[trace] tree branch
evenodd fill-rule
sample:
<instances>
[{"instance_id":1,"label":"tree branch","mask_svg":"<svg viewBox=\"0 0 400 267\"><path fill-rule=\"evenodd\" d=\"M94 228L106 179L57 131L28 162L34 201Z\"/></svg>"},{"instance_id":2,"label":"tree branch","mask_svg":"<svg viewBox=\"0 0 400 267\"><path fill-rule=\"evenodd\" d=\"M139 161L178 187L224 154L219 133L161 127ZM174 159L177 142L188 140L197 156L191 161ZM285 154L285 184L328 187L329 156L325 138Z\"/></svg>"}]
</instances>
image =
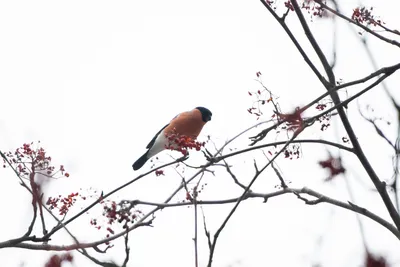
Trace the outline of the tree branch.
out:
<instances>
[{"instance_id":1,"label":"tree branch","mask_svg":"<svg viewBox=\"0 0 400 267\"><path fill-rule=\"evenodd\" d=\"M363 83L381 74L387 74L389 75L400 69L400 63L390 66L386 67L384 67L378 70L363 78L346 83L336 86L336 90L338 90L351 86L358 84Z\"/></svg>"}]
</instances>

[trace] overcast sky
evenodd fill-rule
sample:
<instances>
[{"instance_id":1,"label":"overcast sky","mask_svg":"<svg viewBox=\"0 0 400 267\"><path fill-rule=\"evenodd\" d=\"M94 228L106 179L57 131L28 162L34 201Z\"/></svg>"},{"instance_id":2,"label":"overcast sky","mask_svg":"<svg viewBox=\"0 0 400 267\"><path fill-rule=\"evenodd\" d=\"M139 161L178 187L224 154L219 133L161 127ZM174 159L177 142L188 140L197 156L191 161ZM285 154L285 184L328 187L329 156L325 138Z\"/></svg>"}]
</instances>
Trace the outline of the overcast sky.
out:
<instances>
[{"instance_id":1,"label":"overcast sky","mask_svg":"<svg viewBox=\"0 0 400 267\"><path fill-rule=\"evenodd\" d=\"M213 120L206 125L199 139L205 140L208 134L218 146L257 121L246 111L253 103L247 92L262 89L255 80L258 70L262 73L263 82L278 96L282 110L287 112L308 102L325 91L278 24L259 1L228 0L182 1L0 1L0 87L1 93L0 150L12 150L24 143L40 140L56 164L63 164L72 176L52 182L46 190L48 196L79 191L90 196L95 190L107 192L150 168L150 163L138 172L133 172L131 165L145 151L145 147L157 131L179 113L201 105L213 111ZM308 266L319 261L324 266L359 266L364 252L357 221L353 213L326 205L306 206L292 195L267 201L252 200L242 204L222 234L216 249L215 266ZM158 213L153 228L138 229L130 234L131 258L130 266L192 266L194 261L193 244L193 209L184 207L164 210ZM344 178L328 184L322 182L327 173L318 168L317 161L327 157L328 146L302 145L302 159L290 161L282 159L277 162L285 178L298 188L304 185L345 201L349 199ZM386 178L391 176L390 149L359 116L357 109L371 103L380 115L394 122L396 117L381 87L377 87L351 106L349 114L360 140L379 175ZM30 198L9 170L0 170L0 204L2 208L0 241L17 237L26 231L31 215ZM374 70L357 38L345 22L338 21L337 66L335 74L345 81L365 76ZM163 202L179 184L181 179L172 168L167 168L163 177L151 175L114 195L113 200L134 199ZM355 190L355 202L389 219L380 199L370 190L371 184L357 161L342 151L345 167L350 170L346 178ZM388 258L394 266L400 266L398 241L389 232L368 219L362 219L370 250ZM216 168L216 177L207 174L202 199L220 199L239 196L240 191L223 171ZM41 267L52 253L14 249L1 249L0 258L3 266ZM373 3L375 12L392 28L400 28L398 19L399 1L362 1L369 6ZM255 158L265 165L265 158L258 151L228 161L235 166L233 170L246 185L254 173L252 162ZM97 240L106 234L95 230L89 224L90 218L99 216L100 209L72 224L71 229L81 241ZM398 50L370 38L370 44L380 67L398 63ZM332 23L327 20L316 20L311 25L323 49L329 56L332 49ZM223 207L205 207L207 225L213 234L232 207L228 205ZM336 120L329 130L322 133L316 128L308 130L304 137L323 138L339 142L343 130ZM272 192L279 182L271 171L264 174L254 186L255 192ZM123 261L121 241L116 241L116 246L105 255L92 254L102 259ZM312 52L292 12L287 19L307 51ZM209 255L206 240L200 231L200 265L205 266ZM71 239L63 233L54 236L53 244L72 244ZM73 266L96 266L75 252L76 260ZM229 147L239 149L247 147L249 133ZM359 1L341 1L346 14L350 14ZM387 79L387 84L394 92L399 85L399 74ZM205 162L201 154L191 153L190 164L199 165ZM163 152L157 164L170 161L173 153ZM396 125L385 128L391 137L395 137ZM184 192L173 201L184 200ZM187 169L185 174L188 178L194 170ZM266 110L266 119L272 114Z\"/></svg>"}]
</instances>

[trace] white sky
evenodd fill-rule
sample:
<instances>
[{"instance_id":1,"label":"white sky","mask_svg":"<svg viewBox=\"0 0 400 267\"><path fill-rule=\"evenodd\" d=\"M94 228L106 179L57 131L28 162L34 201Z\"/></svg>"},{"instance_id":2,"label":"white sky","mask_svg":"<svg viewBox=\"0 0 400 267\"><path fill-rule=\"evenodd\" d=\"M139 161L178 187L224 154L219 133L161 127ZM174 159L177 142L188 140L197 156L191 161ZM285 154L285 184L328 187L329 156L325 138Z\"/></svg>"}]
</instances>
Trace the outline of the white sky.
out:
<instances>
[{"instance_id":1,"label":"white sky","mask_svg":"<svg viewBox=\"0 0 400 267\"><path fill-rule=\"evenodd\" d=\"M72 176L68 179L54 181L48 189L48 195L67 194L82 188L84 192L91 187L107 192L148 169L150 163L137 173L133 172L131 165L145 151L145 147L156 132L178 113L199 106L205 106L213 112L213 119L204 127L200 140L209 134L218 145L257 121L245 111L253 102L246 92L261 89L254 80L256 71L262 71L264 83L278 96L281 107L286 111L305 104L323 92L322 87L277 23L259 1L185 1L0 1L0 85L2 114L0 118L0 150L12 150L26 142L39 140L57 164L64 164ZM359 266L363 250L356 218L352 213L325 205L306 206L292 195L269 200L265 205L259 200L248 201L242 204L220 237L214 258L215 266L308 266L319 261L324 266ZM153 228L139 229L130 234L131 266L193 266L193 208L164 209L158 213ZM326 157L327 148L313 145L303 145L303 158L296 161L278 160L285 177L298 187L305 185L342 200L349 200L344 181L340 179L330 184L321 183L327 174L318 168L316 162ZM2 209L0 240L14 238L24 233L31 217L29 197L9 170L0 170L0 201ZM373 71L364 50L344 22L338 21L338 58L336 74L345 81L367 75ZM391 173L390 149L359 116L355 102L348 113L357 130L359 138L379 175L389 178ZM179 176L170 168L165 170L166 176L156 177L152 175L125 189L112 199L140 199L150 201L163 201L180 182ZM355 202L387 218L382 202L375 194L364 189L371 184L355 159L343 152L345 166L350 170L347 178L355 191ZM400 244L389 232L370 220L362 219L371 250L388 257L394 266L400 266L400 258L395 254ZM0 252L1 263L5 266L41 267L52 253L3 248ZM220 199L237 196L240 192L222 170L217 169L216 176L207 175L207 186L201 195L202 199ZM362 107L370 102L381 115L394 121L395 115L380 86L364 96L359 102ZM229 161L238 177L246 184L253 175L252 159L256 157L261 165L265 160L260 153L251 153ZM399 28L398 19L399 2L394 0L385 2L370 1L389 27ZM398 62L398 51L371 38L371 45L380 67ZM97 214L79 219L71 228L81 241L95 240L105 235L91 228L88 221ZM208 227L213 234L232 206L205 207ZM329 52L332 46L330 22L320 20L311 24L324 50ZM252 188L258 192L271 192L279 182L272 172L266 172ZM332 127L322 135L317 126L304 136L337 140L341 127ZM107 255L92 254L103 259L111 259L121 263L124 258L119 240ZM204 267L209 255L202 229L200 235L200 264ZM300 40L310 50L292 13L288 19ZM71 244L71 240L64 233L54 236L53 244ZM95 266L75 252L74 266ZM358 1L343 1L342 9L349 14ZM239 149L247 147L249 134L230 147ZM200 164L205 161L200 154L192 153L188 163ZM395 90L399 83L399 74L387 80L388 87ZM167 152L160 156L160 162L171 161ZM394 138L396 125L387 129ZM183 192L175 201L183 200ZM194 171L186 170L187 178Z\"/></svg>"}]
</instances>

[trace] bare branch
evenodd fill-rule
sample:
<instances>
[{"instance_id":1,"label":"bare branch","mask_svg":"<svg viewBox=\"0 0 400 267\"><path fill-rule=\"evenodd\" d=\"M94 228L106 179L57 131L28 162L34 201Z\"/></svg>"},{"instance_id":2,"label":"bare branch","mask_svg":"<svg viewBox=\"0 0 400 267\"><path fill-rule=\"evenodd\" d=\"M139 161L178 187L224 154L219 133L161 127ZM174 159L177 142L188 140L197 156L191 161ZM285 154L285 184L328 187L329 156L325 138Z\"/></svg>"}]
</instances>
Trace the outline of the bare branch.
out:
<instances>
[{"instance_id":1,"label":"bare branch","mask_svg":"<svg viewBox=\"0 0 400 267\"><path fill-rule=\"evenodd\" d=\"M127 267L127 264L129 260L130 249L128 245L128 241L129 233L127 232L124 239L125 240L124 245L125 243L125 255L126 253L125 259L122 266L120 267Z\"/></svg>"},{"instance_id":2,"label":"bare branch","mask_svg":"<svg viewBox=\"0 0 400 267\"><path fill-rule=\"evenodd\" d=\"M194 239L195 257L195 267L198 267L198 236L198 214L197 195L197 185L193 190L193 196L194 214L194 236L193 241Z\"/></svg>"},{"instance_id":3,"label":"bare branch","mask_svg":"<svg viewBox=\"0 0 400 267\"><path fill-rule=\"evenodd\" d=\"M216 162L235 156L239 154L245 153L250 151L257 150L263 148L270 147L274 147L278 145L282 145L286 144L287 141L276 141L278 142L274 142L261 145L247 148L242 150L233 152L216 158ZM304 143L319 144L323 144L332 146L349 152L354 153L353 149L343 145L336 143L320 139L296 139L298 140L294 140L290 143Z\"/></svg>"},{"instance_id":4,"label":"bare branch","mask_svg":"<svg viewBox=\"0 0 400 267\"><path fill-rule=\"evenodd\" d=\"M210 232L207 229L206 221L203 209L202 208L203 222L205 234L207 238L209 250L211 250L212 243L211 242Z\"/></svg>"},{"instance_id":5,"label":"bare branch","mask_svg":"<svg viewBox=\"0 0 400 267\"><path fill-rule=\"evenodd\" d=\"M281 183L281 187L283 188L287 188L288 187L285 182L281 174L277 168L276 169L275 165L273 161L271 164L272 169L273 168Z\"/></svg>"},{"instance_id":6,"label":"bare branch","mask_svg":"<svg viewBox=\"0 0 400 267\"><path fill-rule=\"evenodd\" d=\"M236 175L234 175L228 163L224 160L222 161L224 161L227 172L230 174L235 183L236 184L243 189L246 189L246 186L239 182L237 178L236 179Z\"/></svg>"},{"instance_id":7,"label":"bare branch","mask_svg":"<svg viewBox=\"0 0 400 267\"><path fill-rule=\"evenodd\" d=\"M367 121L372 124L376 131L378 135L388 143L390 147L392 147L396 152L396 148L395 146L382 131L378 126L376 123L375 119L367 118L367 116L363 114L361 110L360 109L360 113L363 118Z\"/></svg>"},{"instance_id":8,"label":"bare branch","mask_svg":"<svg viewBox=\"0 0 400 267\"><path fill-rule=\"evenodd\" d=\"M400 240L400 233L395 226L382 218L366 209L356 205L340 201L329 197L313 190L305 187L300 189L292 188L287 187L270 193L261 194L263 193L248 192L245 196L243 200L254 198L259 198L266 200L286 194L293 193L307 204L310 205L314 205L322 203L326 203L343 208L349 210L354 211L371 219L384 227L394 234ZM222 205L231 203L235 203L239 200L241 196L239 197L221 200L204 200L198 201L197 205ZM155 203L143 201L137 201L138 204L155 206L170 207L179 207L184 206L193 205L193 202L180 202L167 204L161 203ZM306 194L314 197L317 199L311 200L307 199L301 196L301 194ZM210 233L205 226L206 236L210 236ZM205 223L204 216L203 218Z\"/></svg>"},{"instance_id":9,"label":"bare branch","mask_svg":"<svg viewBox=\"0 0 400 267\"><path fill-rule=\"evenodd\" d=\"M381 74L387 74L389 75L400 69L400 63L390 66L386 67L384 67L378 70L363 78L346 83L339 85L336 86L336 90L337 90L352 86L357 84L364 83L371 79L380 75Z\"/></svg>"}]
</instances>

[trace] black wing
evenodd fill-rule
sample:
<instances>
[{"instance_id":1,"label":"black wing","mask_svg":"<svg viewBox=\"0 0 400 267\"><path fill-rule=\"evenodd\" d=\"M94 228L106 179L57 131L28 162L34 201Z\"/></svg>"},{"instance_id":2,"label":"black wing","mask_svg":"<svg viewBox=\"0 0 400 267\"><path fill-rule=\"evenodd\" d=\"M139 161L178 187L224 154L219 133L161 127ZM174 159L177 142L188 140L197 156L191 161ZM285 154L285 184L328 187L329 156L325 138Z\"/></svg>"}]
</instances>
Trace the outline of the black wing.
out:
<instances>
[{"instance_id":1,"label":"black wing","mask_svg":"<svg viewBox=\"0 0 400 267\"><path fill-rule=\"evenodd\" d=\"M155 141L159 135L169 124L168 124L164 126L153 138L146 147L148 149L150 149L153 145L155 142Z\"/></svg>"}]
</instances>

